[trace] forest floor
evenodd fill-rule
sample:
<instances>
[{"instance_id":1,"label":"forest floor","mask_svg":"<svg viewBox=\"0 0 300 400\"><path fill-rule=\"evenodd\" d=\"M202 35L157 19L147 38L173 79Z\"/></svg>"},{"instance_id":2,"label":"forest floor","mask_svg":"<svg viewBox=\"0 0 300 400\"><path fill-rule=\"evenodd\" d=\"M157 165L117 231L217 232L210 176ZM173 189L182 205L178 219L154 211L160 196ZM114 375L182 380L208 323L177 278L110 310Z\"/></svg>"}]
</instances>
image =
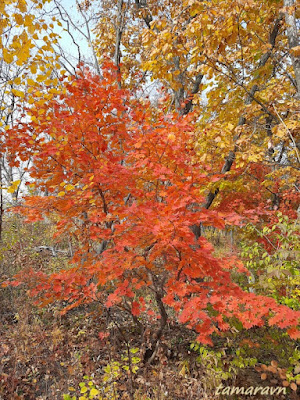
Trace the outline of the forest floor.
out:
<instances>
[{"instance_id":1,"label":"forest floor","mask_svg":"<svg viewBox=\"0 0 300 400\"><path fill-rule=\"evenodd\" d=\"M218 373L210 363L201 363L198 353L192 350L190 346L195 336L188 330L176 325L168 325L152 363L143 363L144 344L141 336L130 322L120 325L125 333L127 342L115 326L109 326L107 336L100 338L99 333L107 331L106 317L100 315L94 305L77 308L61 318L56 307L49 306L45 309L36 309L25 295L18 290L18 301L14 301L14 310L9 302L3 301L1 305L0 340L0 399L10 400L62 400L64 394L80 397L80 386L84 382L93 382L93 387L103 390L103 399L153 399L158 400L221 399L225 398L242 399L249 396L216 396L216 390L222 381L224 387L233 386L237 387L282 386L276 376L271 373L262 381L260 372L253 367L238 369L232 379L223 380L218 377ZM297 394L289 389L288 395L278 396L254 396L255 399L298 399ZM135 368L130 372L128 365L127 348L131 354L131 360ZM216 349L224 347L224 338L216 340ZM226 363L230 364L231 359L228 355L228 360L221 358L225 369ZM277 356L273 354L265 354L269 361ZM217 363L218 359L210 361Z\"/></svg>"},{"instance_id":2,"label":"forest floor","mask_svg":"<svg viewBox=\"0 0 300 400\"><path fill-rule=\"evenodd\" d=\"M260 395L253 396L241 395L217 396L217 389L221 383L225 387L283 387L286 372L285 365L297 344L286 338L276 339L276 332L271 332L269 328L256 328L239 332L235 330L214 338L214 350L200 346L192 348L196 335L188 329L173 322L168 323L151 362L144 362L147 340L147 327L143 334L123 315L117 315L118 325L114 324L104 315L96 304L81 306L61 315L62 304L56 303L43 308L36 307L23 287L0 287L0 400L72 400L93 398L93 393L98 393L95 399L116 400L120 399L151 400L202 400L227 399L237 400L251 398L260 399L295 400L300 398L299 387L297 392L288 387L285 395ZM4 251L1 263L1 282L25 266L34 266L37 270L55 262L55 267L66 260L35 254L17 243ZM254 364L248 361L254 358L258 359Z\"/></svg>"}]
</instances>

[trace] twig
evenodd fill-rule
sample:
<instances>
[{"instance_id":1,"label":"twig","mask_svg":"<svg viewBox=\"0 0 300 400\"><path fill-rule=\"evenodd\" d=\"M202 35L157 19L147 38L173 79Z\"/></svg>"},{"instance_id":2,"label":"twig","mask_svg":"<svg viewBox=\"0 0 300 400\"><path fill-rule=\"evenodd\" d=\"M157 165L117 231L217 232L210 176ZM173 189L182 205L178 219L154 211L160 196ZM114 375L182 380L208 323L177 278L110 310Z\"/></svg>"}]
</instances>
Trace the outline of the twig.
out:
<instances>
[{"instance_id":1,"label":"twig","mask_svg":"<svg viewBox=\"0 0 300 400\"><path fill-rule=\"evenodd\" d=\"M296 154L297 159L300 164L300 158L297 147L296 143L293 136L290 131L289 129L278 112L275 106L275 104L273 107L280 121L286 129L294 146Z\"/></svg>"}]
</instances>

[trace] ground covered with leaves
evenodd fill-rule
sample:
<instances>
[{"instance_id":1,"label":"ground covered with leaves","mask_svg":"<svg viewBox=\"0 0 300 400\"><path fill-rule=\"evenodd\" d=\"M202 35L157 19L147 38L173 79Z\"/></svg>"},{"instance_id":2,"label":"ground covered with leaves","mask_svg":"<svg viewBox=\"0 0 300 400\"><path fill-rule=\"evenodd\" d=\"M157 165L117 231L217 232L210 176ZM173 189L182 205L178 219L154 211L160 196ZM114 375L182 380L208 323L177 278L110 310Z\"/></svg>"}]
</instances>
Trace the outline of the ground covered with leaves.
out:
<instances>
[{"instance_id":1,"label":"ground covered with leaves","mask_svg":"<svg viewBox=\"0 0 300 400\"><path fill-rule=\"evenodd\" d=\"M60 302L41 308L34 305L25 288L21 286L1 288L0 399L40 400L85 399L91 398L100 399L172 400L229 398L238 399L245 396L215 396L218 385L241 387L286 387L286 396L255 396L255 398L297 399L299 395L296 379L300 369L298 345L277 329L255 328L245 331L237 325L223 335L213 338L214 347L203 346L195 342L196 334L183 326L171 321L167 326L151 360L147 359L150 327L142 332L118 308L104 314L97 303L81 306L61 315L64 305ZM53 270L68 262L66 255L54 257L48 251L36 252L37 245L49 244L51 232L44 224L24 225L18 221L5 233L10 245L2 248L2 280L25 266ZM40 230L47 232L41 242Z\"/></svg>"},{"instance_id":2,"label":"ground covered with leaves","mask_svg":"<svg viewBox=\"0 0 300 400\"><path fill-rule=\"evenodd\" d=\"M286 368L277 368L278 363L274 361L286 347L292 345L287 341L276 349L278 342L258 352L267 365L247 366L246 356L240 357L228 351L236 351L236 346L229 347L224 340L218 339L215 350L192 351L191 346L194 338L191 332L179 327L169 326L160 344L155 357L151 364L143 362L143 344L139 335L130 324L120 325L126 334L127 344L119 330L113 326L109 328L107 337L101 339L98 334L106 328L106 318L99 316L93 307L77 310L62 318L53 309L37 310L23 297L19 297L19 304L15 304L17 313L2 310L0 395L5 399L26 399L30 400L63 399L63 395L69 394L68 399L75 395L82 397L88 387L88 394L93 388L106 399L130 399L130 393L134 394L134 399L164 399L181 400L197 398L213 399L216 387L222 382L224 386L282 386L282 382L286 380ZM259 338L264 334L267 345L268 335L266 331L254 332L247 333L248 338L238 335L238 339L242 349L242 354L255 353L255 344L260 342ZM297 393L289 387L288 392L289 399L297 399ZM129 363L128 350L131 356L131 368ZM209 352L203 358L203 351ZM283 399L288 396L274 396Z\"/></svg>"}]
</instances>

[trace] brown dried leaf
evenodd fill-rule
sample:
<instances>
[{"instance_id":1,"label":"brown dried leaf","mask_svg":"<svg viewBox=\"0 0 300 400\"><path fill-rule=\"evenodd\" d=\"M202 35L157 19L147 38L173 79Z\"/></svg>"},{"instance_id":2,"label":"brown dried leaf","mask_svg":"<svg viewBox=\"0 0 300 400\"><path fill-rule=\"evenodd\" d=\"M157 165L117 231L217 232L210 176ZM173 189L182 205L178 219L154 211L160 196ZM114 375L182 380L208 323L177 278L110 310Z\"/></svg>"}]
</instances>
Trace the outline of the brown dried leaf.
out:
<instances>
[{"instance_id":1,"label":"brown dried leaf","mask_svg":"<svg viewBox=\"0 0 300 400\"><path fill-rule=\"evenodd\" d=\"M262 374L261 375L261 380L266 380L267 379L267 375L268 374L264 373Z\"/></svg>"},{"instance_id":2,"label":"brown dried leaf","mask_svg":"<svg viewBox=\"0 0 300 400\"><path fill-rule=\"evenodd\" d=\"M271 361L271 366L277 368L278 366L278 362L274 360Z\"/></svg>"},{"instance_id":3,"label":"brown dried leaf","mask_svg":"<svg viewBox=\"0 0 300 400\"><path fill-rule=\"evenodd\" d=\"M269 366L268 369L270 372L275 373L277 372L277 368L276 368L273 366Z\"/></svg>"}]
</instances>

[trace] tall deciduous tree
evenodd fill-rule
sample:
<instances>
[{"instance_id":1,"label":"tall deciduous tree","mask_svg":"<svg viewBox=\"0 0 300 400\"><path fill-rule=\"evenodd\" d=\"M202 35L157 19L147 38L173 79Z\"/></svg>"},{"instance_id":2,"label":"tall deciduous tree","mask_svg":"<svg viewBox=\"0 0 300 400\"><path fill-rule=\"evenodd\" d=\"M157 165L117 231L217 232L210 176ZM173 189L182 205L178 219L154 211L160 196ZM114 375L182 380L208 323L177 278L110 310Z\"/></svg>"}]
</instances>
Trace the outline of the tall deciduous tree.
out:
<instances>
[{"instance_id":1,"label":"tall deciduous tree","mask_svg":"<svg viewBox=\"0 0 300 400\"><path fill-rule=\"evenodd\" d=\"M299 124L297 120L299 104L296 94L299 90L298 73L299 55L297 25L297 12L294 1L233 0L229 1L138 1L132 2L122 2L122 25L118 19L117 2L104 3L96 30L99 58L108 55L113 59L116 48L116 36L122 53L120 71L122 84L130 87L145 82L145 75L158 82L173 96L166 106L176 107L183 115L189 113L194 108L198 121L198 157L209 165L210 173L215 175L219 182L211 182L203 207L208 208L212 206L221 208L236 205L236 209L245 207L257 209L263 205L267 209L289 208L294 211L299 197L299 183L297 179L299 164ZM262 189L262 196L250 199L249 195L259 183ZM293 207L285 207L291 203ZM141 77L139 81L137 71Z\"/></svg>"},{"instance_id":2,"label":"tall deciduous tree","mask_svg":"<svg viewBox=\"0 0 300 400\"><path fill-rule=\"evenodd\" d=\"M50 193L48 197L27 197L25 207L19 207L30 222L55 213L57 220L57 235L71 231L78 243L78 250L73 259L74 267L49 275L31 272L25 279L32 287L31 293L38 296L43 305L58 299L70 302L68 309L82 303L97 301L107 309L118 308L130 314L135 322L142 327L140 316L158 315L159 326L153 336L151 349L154 350L169 317L169 308L173 309L179 321L194 329L203 343L211 343L210 334L228 329L232 319L238 318L245 327L260 326L269 318L269 324L287 328L292 337L298 337L297 327L300 313L276 304L275 300L243 291L231 278L231 272L248 273L236 258L216 258L212 246L203 237L196 239L190 228L193 224L200 223L222 228L226 221L239 221L238 216L229 212L222 215L213 210L199 209L198 205L202 202L201 189L209 183L210 177L202 173L203 164L199 161L193 143L194 130L191 118L165 114L164 110L153 108L150 103L135 101L129 92L118 88L116 67L111 71L103 66L103 80L86 72L66 85L66 93L30 109L32 122L19 124L18 129L8 131L7 144L21 158L33 157L32 178Z\"/></svg>"},{"instance_id":3,"label":"tall deciduous tree","mask_svg":"<svg viewBox=\"0 0 300 400\"><path fill-rule=\"evenodd\" d=\"M1 196L0 215L0 237L2 230L2 222L4 211L8 203L16 203L20 190L20 186L24 180L26 169L31 160L20 160L12 166L11 161L14 155L5 151L4 132L16 123L24 113L22 109L26 102L32 103L34 101L30 94L34 89L34 85L42 82L56 86L57 82L52 70L57 70L56 59L53 55L51 43L55 41L57 36L53 31L54 21L48 19L43 9L45 1L34 0L30 1L20 0L1 1L0 8L1 19L0 26L0 130L1 134L0 165Z\"/></svg>"}]
</instances>

